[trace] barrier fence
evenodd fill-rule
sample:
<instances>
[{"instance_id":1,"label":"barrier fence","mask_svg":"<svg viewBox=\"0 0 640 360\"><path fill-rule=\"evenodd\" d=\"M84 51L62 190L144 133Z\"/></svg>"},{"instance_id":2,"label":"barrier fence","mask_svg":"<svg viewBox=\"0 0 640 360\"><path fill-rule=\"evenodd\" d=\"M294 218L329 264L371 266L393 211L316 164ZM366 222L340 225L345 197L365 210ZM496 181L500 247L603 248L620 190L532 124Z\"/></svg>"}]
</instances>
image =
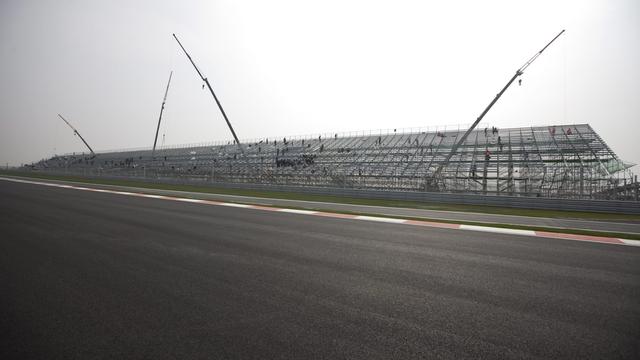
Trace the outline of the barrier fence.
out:
<instances>
[{"instance_id":1,"label":"barrier fence","mask_svg":"<svg viewBox=\"0 0 640 360\"><path fill-rule=\"evenodd\" d=\"M627 214L640 214L640 202L636 201L608 200L576 199L498 195L492 195L414 191L398 191L332 187L310 186L215 182L208 177L190 177L154 178L146 177L142 171L136 176L100 176L84 172L55 172L49 171L45 174L60 175L74 175L94 179L123 180L141 181L160 184L205 186L213 188L239 189L297 193L317 195L327 195L354 198L413 201L423 203L460 204L467 205L492 206L527 209L579 211Z\"/></svg>"}]
</instances>

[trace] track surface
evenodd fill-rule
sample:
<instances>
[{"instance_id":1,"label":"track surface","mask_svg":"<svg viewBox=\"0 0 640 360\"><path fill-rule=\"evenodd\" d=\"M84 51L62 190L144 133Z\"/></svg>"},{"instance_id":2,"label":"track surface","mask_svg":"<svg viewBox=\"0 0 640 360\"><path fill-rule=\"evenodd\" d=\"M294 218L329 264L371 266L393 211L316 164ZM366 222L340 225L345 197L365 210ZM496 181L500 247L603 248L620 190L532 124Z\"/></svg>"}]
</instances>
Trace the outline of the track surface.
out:
<instances>
[{"instance_id":1,"label":"track surface","mask_svg":"<svg viewBox=\"0 0 640 360\"><path fill-rule=\"evenodd\" d=\"M0 303L0 358L367 358L637 358L640 353L640 248L632 247L407 226L184 203L5 182L0 182L0 282L3 288Z\"/></svg>"},{"instance_id":2,"label":"track surface","mask_svg":"<svg viewBox=\"0 0 640 360\"><path fill-rule=\"evenodd\" d=\"M518 225L563 228L568 229L576 229L640 234L640 222L630 220L614 222L572 219L534 217L466 212L374 206L334 203L257 197L177 191L157 189L91 184L92 187L133 191L174 196L187 196L213 200L237 202L271 206L292 207L330 211L361 213L401 217L426 218L436 220L464 221ZM21 178L26 180L51 182L65 184L83 184L76 182L53 180L41 180L30 178Z\"/></svg>"}]
</instances>

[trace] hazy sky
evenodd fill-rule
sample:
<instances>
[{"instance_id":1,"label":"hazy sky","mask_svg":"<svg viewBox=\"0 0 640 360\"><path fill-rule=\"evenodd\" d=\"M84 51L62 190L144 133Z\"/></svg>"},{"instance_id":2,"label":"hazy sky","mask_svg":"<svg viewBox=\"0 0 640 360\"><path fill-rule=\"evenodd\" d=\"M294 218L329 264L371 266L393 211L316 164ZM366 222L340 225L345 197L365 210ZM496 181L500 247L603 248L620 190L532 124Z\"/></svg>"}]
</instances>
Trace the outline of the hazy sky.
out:
<instances>
[{"instance_id":1,"label":"hazy sky","mask_svg":"<svg viewBox=\"0 0 640 360\"><path fill-rule=\"evenodd\" d=\"M172 37L176 33L216 91L240 139L360 130L470 124L513 74L530 57L563 28L568 31L524 73L522 86L513 85L482 123L503 127L589 122L622 159L640 164L640 0L564 1L320 1L282 0L260 1L128 1L0 0L0 163L19 164L67 152L84 151L84 146L55 114L64 114L96 150L151 146L164 89L170 70L174 71L161 130L166 136L166 145L232 139L210 94L201 88L202 83Z\"/></svg>"}]
</instances>

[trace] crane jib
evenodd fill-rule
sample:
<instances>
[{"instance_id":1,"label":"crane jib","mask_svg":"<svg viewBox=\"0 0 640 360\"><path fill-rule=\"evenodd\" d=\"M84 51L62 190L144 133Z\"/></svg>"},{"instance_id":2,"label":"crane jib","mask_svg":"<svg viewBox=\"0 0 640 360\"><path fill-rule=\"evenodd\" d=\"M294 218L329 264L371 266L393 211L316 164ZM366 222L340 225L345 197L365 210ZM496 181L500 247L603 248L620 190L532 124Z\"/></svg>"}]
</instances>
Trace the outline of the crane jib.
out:
<instances>
[{"instance_id":1,"label":"crane jib","mask_svg":"<svg viewBox=\"0 0 640 360\"><path fill-rule=\"evenodd\" d=\"M181 43L174 33L173 36L193 66L200 77L206 84L216 103L226 122L228 127L231 132L238 147L243 154L244 151L240 144L240 142L223 108L207 78L204 77L200 71L191 57Z\"/></svg>"}]
</instances>

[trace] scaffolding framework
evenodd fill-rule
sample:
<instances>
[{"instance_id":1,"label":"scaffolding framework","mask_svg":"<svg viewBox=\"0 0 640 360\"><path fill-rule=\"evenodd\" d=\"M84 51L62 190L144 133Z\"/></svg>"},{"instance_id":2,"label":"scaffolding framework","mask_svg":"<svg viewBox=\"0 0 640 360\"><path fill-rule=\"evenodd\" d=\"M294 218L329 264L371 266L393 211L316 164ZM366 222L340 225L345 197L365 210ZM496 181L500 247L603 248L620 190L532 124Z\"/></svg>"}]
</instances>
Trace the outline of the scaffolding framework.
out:
<instances>
[{"instance_id":1,"label":"scaffolding framework","mask_svg":"<svg viewBox=\"0 0 640 360\"><path fill-rule=\"evenodd\" d=\"M371 133L367 135L336 134L332 136L284 138L244 141L244 152L231 142L225 145L198 145L156 149L154 158L150 149L98 153L94 159L81 155L56 156L33 165L35 169L113 176L190 179L211 182L334 187L405 191L433 191L457 193L586 199L638 199L638 182L629 169L631 165L622 161L588 124L503 129L487 128L474 130L456 150L453 156L449 155L465 130L426 131L403 133Z\"/></svg>"}]
</instances>

